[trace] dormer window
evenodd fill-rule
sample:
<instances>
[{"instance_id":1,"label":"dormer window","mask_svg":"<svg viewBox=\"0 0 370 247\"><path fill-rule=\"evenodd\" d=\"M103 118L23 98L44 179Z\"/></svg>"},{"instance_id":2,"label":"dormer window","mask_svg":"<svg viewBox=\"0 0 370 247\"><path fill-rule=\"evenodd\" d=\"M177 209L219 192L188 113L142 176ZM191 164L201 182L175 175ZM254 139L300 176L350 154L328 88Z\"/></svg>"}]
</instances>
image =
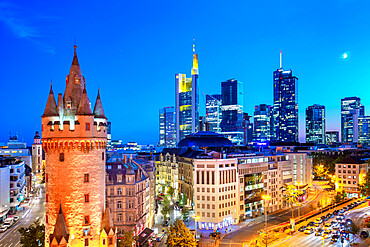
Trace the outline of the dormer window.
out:
<instances>
[{"instance_id":1,"label":"dormer window","mask_svg":"<svg viewBox=\"0 0 370 247\"><path fill-rule=\"evenodd\" d=\"M67 104L67 109L71 109L72 104L71 101L68 101Z\"/></svg>"}]
</instances>

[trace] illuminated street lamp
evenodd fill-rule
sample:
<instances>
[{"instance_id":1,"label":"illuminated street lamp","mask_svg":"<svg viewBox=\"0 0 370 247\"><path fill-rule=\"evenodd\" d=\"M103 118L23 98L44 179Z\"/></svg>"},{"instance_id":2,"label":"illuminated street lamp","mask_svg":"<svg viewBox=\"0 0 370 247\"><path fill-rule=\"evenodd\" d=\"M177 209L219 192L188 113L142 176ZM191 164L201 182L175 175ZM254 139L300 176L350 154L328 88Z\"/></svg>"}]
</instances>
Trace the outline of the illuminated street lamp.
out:
<instances>
[{"instance_id":1,"label":"illuminated street lamp","mask_svg":"<svg viewBox=\"0 0 370 247\"><path fill-rule=\"evenodd\" d=\"M267 239L268 241L267 234L267 205L266 201L270 200L272 198L267 194L263 195L262 194L262 198L264 201L265 217L265 226L266 242L266 247L267 247Z\"/></svg>"},{"instance_id":2,"label":"illuminated street lamp","mask_svg":"<svg viewBox=\"0 0 370 247\"><path fill-rule=\"evenodd\" d=\"M196 236L195 234L195 239L197 239L197 221L201 218L199 217L201 216L197 215L193 218L195 218L195 230Z\"/></svg>"}]
</instances>

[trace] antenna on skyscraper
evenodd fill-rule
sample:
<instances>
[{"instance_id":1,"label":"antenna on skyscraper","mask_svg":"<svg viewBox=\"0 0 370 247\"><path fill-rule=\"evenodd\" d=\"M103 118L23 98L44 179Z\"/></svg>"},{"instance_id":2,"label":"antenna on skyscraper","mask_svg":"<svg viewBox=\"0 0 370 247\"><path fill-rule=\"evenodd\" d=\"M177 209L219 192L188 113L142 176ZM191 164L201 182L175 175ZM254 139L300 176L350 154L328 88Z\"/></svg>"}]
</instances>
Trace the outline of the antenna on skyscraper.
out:
<instances>
[{"instance_id":1,"label":"antenna on skyscraper","mask_svg":"<svg viewBox=\"0 0 370 247\"><path fill-rule=\"evenodd\" d=\"M195 54L195 38L193 36L193 54Z\"/></svg>"},{"instance_id":2,"label":"antenna on skyscraper","mask_svg":"<svg viewBox=\"0 0 370 247\"><path fill-rule=\"evenodd\" d=\"M280 68L282 68L282 51L280 49Z\"/></svg>"}]
</instances>

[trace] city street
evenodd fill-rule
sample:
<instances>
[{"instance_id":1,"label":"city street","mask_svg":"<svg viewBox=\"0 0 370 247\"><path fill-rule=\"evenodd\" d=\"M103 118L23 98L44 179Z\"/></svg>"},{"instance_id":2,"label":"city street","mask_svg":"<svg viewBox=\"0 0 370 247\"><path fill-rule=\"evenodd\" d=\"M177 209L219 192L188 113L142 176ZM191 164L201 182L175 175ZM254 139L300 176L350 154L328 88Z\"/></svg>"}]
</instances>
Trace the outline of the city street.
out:
<instances>
[{"instance_id":1,"label":"city street","mask_svg":"<svg viewBox=\"0 0 370 247\"><path fill-rule=\"evenodd\" d=\"M18 222L5 232L0 234L0 247L13 247L20 246L20 235L18 231L21 227L27 227L31 224L37 219L40 219L42 223L44 221L45 207L44 203L45 201L45 194L42 186L40 192L39 197L31 199L29 205L24 207L24 210L16 214L16 215L20 216L20 220Z\"/></svg>"},{"instance_id":2,"label":"city street","mask_svg":"<svg viewBox=\"0 0 370 247\"><path fill-rule=\"evenodd\" d=\"M302 232L296 232L293 236L289 236L282 241L279 241L274 244L270 245L276 247L290 247L299 246L312 247L323 246L323 240L321 236L315 236L315 234L306 234ZM370 212L370 208L369 208L367 203L365 203L352 210L346 212L345 215L346 219L352 219L356 225L360 227L363 222L365 213ZM349 242L346 240L344 240L343 246L340 240L337 242L331 242L331 237L325 239L325 246L333 246L344 247L349 246ZM360 238L355 242L359 242L359 247L364 247L369 246L369 243L364 243ZM325 222L326 223L330 222L335 219L335 217ZM322 217L320 216L325 215L329 212L325 212L325 213L316 217ZM349 239L352 240L352 234ZM341 208L345 206L344 204ZM333 210L329 211L332 212Z\"/></svg>"},{"instance_id":3,"label":"city street","mask_svg":"<svg viewBox=\"0 0 370 247\"><path fill-rule=\"evenodd\" d=\"M254 238L259 235L259 231L265 228L265 216L260 216L248 222L245 227L227 234L224 238L220 240L220 246L226 246L230 247L243 246L243 244L248 243ZM294 209L294 215L297 216L298 214L298 210L300 210L300 216L308 213L312 211L310 208L311 203L315 208L318 202L327 200L331 195L327 192L322 190L317 186L316 186L318 193L317 197L312 201L303 206ZM277 225L283 222L289 221L291 217L291 209L278 212L268 215L268 226Z\"/></svg>"}]
</instances>

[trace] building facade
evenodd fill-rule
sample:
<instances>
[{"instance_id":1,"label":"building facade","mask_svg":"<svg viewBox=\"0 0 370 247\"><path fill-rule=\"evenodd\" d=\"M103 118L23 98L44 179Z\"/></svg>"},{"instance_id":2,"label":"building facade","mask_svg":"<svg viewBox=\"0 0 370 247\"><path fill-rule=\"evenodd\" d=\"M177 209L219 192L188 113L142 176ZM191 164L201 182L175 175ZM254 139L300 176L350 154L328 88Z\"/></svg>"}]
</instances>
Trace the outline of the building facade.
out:
<instances>
[{"instance_id":1,"label":"building facade","mask_svg":"<svg viewBox=\"0 0 370 247\"><path fill-rule=\"evenodd\" d=\"M175 86L176 94L175 92L176 108L176 141L178 142L184 138L189 134L197 132L199 128L199 97L198 78L199 74L198 69L198 54L195 53L195 48L193 44L193 65L191 73L191 78L186 78L186 74L181 74L179 73L175 75Z\"/></svg>"},{"instance_id":2,"label":"building facade","mask_svg":"<svg viewBox=\"0 0 370 247\"><path fill-rule=\"evenodd\" d=\"M326 142L324 142L328 145L330 145L335 144L340 142L339 137L339 131L326 131Z\"/></svg>"},{"instance_id":3,"label":"building facade","mask_svg":"<svg viewBox=\"0 0 370 247\"><path fill-rule=\"evenodd\" d=\"M176 123L175 125L176 117L176 113L174 107L170 106L172 107L165 107L159 111L159 125L160 123L159 130L160 135L159 138L159 144L160 146L171 147L176 147L177 142L176 139Z\"/></svg>"},{"instance_id":4,"label":"building facade","mask_svg":"<svg viewBox=\"0 0 370 247\"><path fill-rule=\"evenodd\" d=\"M358 142L365 146L369 146L370 142L370 116L359 116L358 121Z\"/></svg>"},{"instance_id":5,"label":"building facade","mask_svg":"<svg viewBox=\"0 0 370 247\"><path fill-rule=\"evenodd\" d=\"M325 115L325 107L326 106L314 104L316 105L309 106L306 110L306 143L321 144L325 144L325 138L326 140L325 132L326 134Z\"/></svg>"},{"instance_id":6,"label":"building facade","mask_svg":"<svg viewBox=\"0 0 370 247\"><path fill-rule=\"evenodd\" d=\"M205 131L211 131L217 133L221 133L221 128L220 126L222 118L222 113L221 109L222 103L221 98L221 94L208 95L207 93L206 98L206 122L208 123L209 129Z\"/></svg>"},{"instance_id":7,"label":"building facade","mask_svg":"<svg viewBox=\"0 0 370 247\"><path fill-rule=\"evenodd\" d=\"M231 79L221 83L221 88L222 92L221 96L222 100L222 112L221 131L229 140L238 145L243 144L244 139L243 120L243 95L244 91L242 82L235 79Z\"/></svg>"},{"instance_id":8,"label":"building facade","mask_svg":"<svg viewBox=\"0 0 370 247\"><path fill-rule=\"evenodd\" d=\"M251 142L252 142L253 138L253 124L251 120L252 116L251 115L250 117L248 113L243 113L243 144L245 145Z\"/></svg>"},{"instance_id":9,"label":"building facade","mask_svg":"<svg viewBox=\"0 0 370 247\"><path fill-rule=\"evenodd\" d=\"M270 134L271 128L271 105L261 104L255 106L254 116L253 123L254 121L254 126L253 137L254 141L261 142L266 141L270 141L271 133Z\"/></svg>"},{"instance_id":10,"label":"building facade","mask_svg":"<svg viewBox=\"0 0 370 247\"><path fill-rule=\"evenodd\" d=\"M293 75L292 70L284 70L282 66L282 55L280 51L280 68L273 73L273 120L274 124L273 133L273 141L280 142L298 142L299 131L298 126L298 97L297 92L298 78Z\"/></svg>"},{"instance_id":11,"label":"building facade","mask_svg":"<svg viewBox=\"0 0 370 247\"><path fill-rule=\"evenodd\" d=\"M346 97L343 99L341 99L341 142L346 143L357 143L359 138L358 127L358 120L360 116L364 116L364 107L361 103L361 99L358 97Z\"/></svg>"},{"instance_id":12,"label":"building facade","mask_svg":"<svg viewBox=\"0 0 370 247\"><path fill-rule=\"evenodd\" d=\"M97 95L94 110L92 111L90 101L87 94L85 80L81 73L76 51L77 46L74 46L74 55L69 74L66 79L66 86L64 94L59 93L57 105L51 88L44 113L42 117L42 146L46 157L45 178L46 201L45 208L45 246L115 246L116 240L115 233L111 224L109 208L105 207L105 161L106 157L105 152L107 145L107 119L104 113L99 93Z\"/></svg>"},{"instance_id":13,"label":"building facade","mask_svg":"<svg viewBox=\"0 0 370 247\"><path fill-rule=\"evenodd\" d=\"M0 164L0 223L3 223L3 220L6 219L6 216L10 209L10 168L8 165L4 164Z\"/></svg>"},{"instance_id":14,"label":"building facade","mask_svg":"<svg viewBox=\"0 0 370 247\"><path fill-rule=\"evenodd\" d=\"M42 173L43 167L43 153L42 149L41 138L38 131L36 131L34 138L34 142L32 145L32 170L35 174L39 174Z\"/></svg>"}]
</instances>

